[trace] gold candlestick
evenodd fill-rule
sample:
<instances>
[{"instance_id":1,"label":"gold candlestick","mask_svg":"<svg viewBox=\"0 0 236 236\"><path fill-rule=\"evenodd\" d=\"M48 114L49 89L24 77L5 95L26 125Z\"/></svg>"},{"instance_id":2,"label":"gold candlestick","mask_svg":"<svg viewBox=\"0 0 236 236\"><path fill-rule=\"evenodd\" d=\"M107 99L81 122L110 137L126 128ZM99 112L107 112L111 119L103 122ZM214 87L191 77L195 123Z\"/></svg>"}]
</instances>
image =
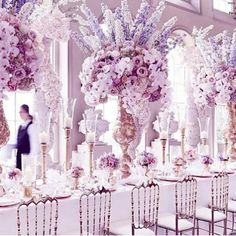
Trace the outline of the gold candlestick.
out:
<instances>
[{"instance_id":1,"label":"gold candlestick","mask_svg":"<svg viewBox=\"0 0 236 236\"><path fill-rule=\"evenodd\" d=\"M42 143L40 144L41 148L41 153L42 157L41 168L42 166L41 171L41 176L43 180L43 184L46 184L46 163L47 151L48 147L47 143Z\"/></svg>"},{"instance_id":2,"label":"gold candlestick","mask_svg":"<svg viewBox=\"0 0 236 236\"><path fill-rule=\"evenodd\" d=\"M166 159L165 155L165 151L166 147L167 139L159 139L161 140L162 148L162 162L164 166L165 164Z\"/></svg>"},{"instance_id":3,"label":"gold candlestick","mask_svg":"<svg viewBox=\"0 0 236 236\"><path fill-rule=\"evenodd\" d=\"M224 154L227 158L228 148L228 140L225 136L224 141Z\"/></svg>"},{"instance_id":4,"label":"gold candlestick","mask_svg":"<svg viewBox=\"0 0 236 236\"><path fill-rule=\"evenodd\" d=\"M89 149L89 175L91 179L93 175L94 166L93 159L93 157L94 143L92 142L90 143L88 143Z\"/></svg>"},{"instance_id":5,"label":"gold candlestick","mask_svg":"<svg viewBox=\"0 0 236 236\"><path fill-rule=\"evenodd\" d=\"M201 144L203 145L207 145L207 138L201 138Z\"/></svg>"},{"instance_id":6,"label":"gold candlestick","mask_svg":"<svg viewBox=\"0 0 236 236\"><path fill-rule=\"evenodd\" d=\"M32 197L32 186L23 186L23 193L24 197L29 197L27 198Z\"/></svg>"},{"instance_id":7,"label":"gold candlestick","mask_svg":"<svg viewBox=\"0 0 236 236\"><path fill-rule=\"evenodd\" d=\"M65 167L65 171L67 171L71 168L71 164L70 151L70 140L71 132L71 128L67 127L65 129L64 127L66 139L66 154Z\"/></svg>"},{"instance_id":8,"label":"gold candlestick","mask_svg":"<svg viewBox=\"0 0 236 236\"><path fill-rule=\"evenodd\" d=\"M185 128L181 128L181 151L182 157L185 161Z\"/></svg>"}]
</instances>

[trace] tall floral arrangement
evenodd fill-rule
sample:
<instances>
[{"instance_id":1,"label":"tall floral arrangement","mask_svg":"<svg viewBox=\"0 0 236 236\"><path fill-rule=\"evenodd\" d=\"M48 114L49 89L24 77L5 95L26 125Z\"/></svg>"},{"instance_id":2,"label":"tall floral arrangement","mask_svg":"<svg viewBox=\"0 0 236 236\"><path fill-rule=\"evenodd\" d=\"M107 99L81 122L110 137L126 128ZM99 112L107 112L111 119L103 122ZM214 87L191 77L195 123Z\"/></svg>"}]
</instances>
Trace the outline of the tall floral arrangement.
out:
<instances>
[{"instance_id":1,"label":"tall floral arrangement","mask_svg":"<svg viewBox=\"0 0 236 236\"><path fill-rule=\"evenodd\" d=\"M207 38L208 32L214 27L210 26L206 28L197 30L198 29L194 28L193 33L195 39L197 54L194 68L195 72L195 80L194 78L193 83L195 102L200 106L207 106L212 107L219 103L224 103L232 101L236 101L236 56L236 32L233 33L232 37L225 31L215 36Z\"/></svg>"},{"instance_id":2,"label":"tall floral arrangement","mask_svg":"<svg viewBox=\"0 0 236 236\"><path fill-rule=\"evenodd\" d=\"M24 90L28 90L37 84L39 84L41 79L40 68L42 64L44 59L43 52L39 46L39 42L37 38L37 34L32 29L28 28L28 24L21 21L20 18L7 12L7 10L0 8L0 45L1 49L0 54L0 94L2 99L4 91L16 91L17 89Z\"/></svg>"},{"instance_id":3,"label":"tall floral arrangement","mask_svg":"<svg viewBox=\"0 0 236 236\"><path fill-rule=\"evenodd\" d=\"M175 17L171 19L157 32L157 26L165 7L164 1L160 2L153 12L151 7L147 1L143 0L136 16L133 18L128 6L127 0L121 0L121 5L113 11L103 4L102 5L103 18L101 24L89 8L83 3L80 8L86 19L79 17L78 20L80 24L80 33L72 31L71 36L76 42L81 49L90 54L83 63L82 70L79 76L82 83L82 91L85 95L85 100L88 105L93 106L99 103L106 101L108 96L117 96L121 98L126 111L138 119L139 125L145 125L149 117L149 111L148 106L149 102L160 101L164 108L169 104L170 88L170 84L167 78L167 62L166 55L169 49L175 45L175 40L170 42L169 38L172 28L176 21Z\"/></svg>"},{"instance_id":4,"label":"tall floral arrangement","mask_svg":"<svg viewBox=\"0 0 236 236\"><path fill-rule=\"evenodd\" d=\"M12 0L3 0L0 10L0 44L1 48L0 55L0 98L4 98L4 91L14 91L18 89L25 90L35 89L36 104L36 108L39 112L39 127L49 127L50 137L50 144L52 144L53 136L53 125L57 120L61 105L61 90L62 84L58 75L51 64L50 56L51 46L54 41L63 42L69 40L70 30L70 25L71 17L61 10L64 6L74 0L56 0L58 1L46 0L41 1L35 0L24 0L20 1ZM48 117L42 116L46 113ZM49 124L44 124L49 122Z\"/></svg>"}]
</instances>

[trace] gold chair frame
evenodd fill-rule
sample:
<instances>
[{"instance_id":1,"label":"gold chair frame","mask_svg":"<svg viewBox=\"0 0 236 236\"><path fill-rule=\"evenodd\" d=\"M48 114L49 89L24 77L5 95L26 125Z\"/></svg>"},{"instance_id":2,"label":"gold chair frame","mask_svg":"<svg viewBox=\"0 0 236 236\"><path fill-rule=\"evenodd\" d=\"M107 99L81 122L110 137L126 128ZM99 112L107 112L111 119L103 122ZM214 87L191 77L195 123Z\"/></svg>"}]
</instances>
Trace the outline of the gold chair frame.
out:
<instances>
[{"instance_id":1,"label":"gold chair frame","mask_svg":"<svg viewBox=\"0 0 236 236\"><path fill-rule=\"evenodd\" d=\"M229 177L226 172L222 172L217 175L216 175L212 178L211 187L211 203L209 206L211 209L211 222L209 222L209 235L214 235L214 227L216 222L214 220L214 212L217 211L222 212L226 215L226 219L222 221L224 221L224 233L222 234L226 235L227 231L227 218L228 204L229 184ZM202 220L198 220L197 218L197 233L199 236L199 221L204 221Z\"/></svg>"},{"instance_id":2,"label":"gold chair frame","mask_svg":"<svg viewBox=\"0 0 236 236\"><path fill-rule=\"evenodd\" d=\"M143 184L139 186L134 187L132 190L131 195L132 217L132 235L135 235L135 230L140 229L155 227L155 235L157 235L158 225L159 198L160 190L160 189L158 184L153 182L149 182L148 184ZM142 200L140 196L143 191L143 198ZM138 222L135 222L136 217L138 220ZM141 202L143 203L143 207L141 206Z\"/></svg>"},{"instance_id":3,"label":"gold chair frame","mask_svg":"<svg viewBox=\"0 0 236 236\"><path fill-rule=\"evenodd\" d=\"M196 211L197 191L197 180L191 176L186 176L185 178L177 182L175 186L175 197L176 207L175 212L176 210L175 217L175 234L178 235L185 231L189 231L190 229L179 231L179 220L184 219L189 220L190 218L193 222L192 235L196 234L195 233L195 221ZM169 228L165 228L166 230L166 234L168 234Z\"/></svg>"},{"instance_id":4,"label":"gold chair frame","mask_svg":"<svg viewBox=\"0 0 236 236\"><path fill-rule=\"evenodd\" d=\"M39 204L43 204L43 226L42 224L43 230L43 235L52 235L53 232L55 236L57 233L58 209L58 200L55 198L49 197L45 197L38 199L37 200L34 196L33 198L27 201L23 201L18 205L17 210L17 227L18 235L20 236L21 234L21 221L20 210L24 207L26 207L26 225L27 235L30 235L30 231L29 212L29 207L33 205L35 208L34 232L34 235L38 235L38 206ZM50 209L49 228L47 233L46 231L46 203L50 203ZM53 203L55 203L55 210L54 227L52 226L53 220L52 213L53 215Z\"/></svg>"},{"instance_id":5,"label":"gold chair frame","mask_svg":"<svg viewBox=\"0 0 236 236\"><path fill-rule=\"evenodd\" d=\"M88 235L100 235L109 235L110 220L111 212L111 191L106 189L103 186L102 189L97 191L90 191L92 192L82 194L79 201L80 219L80 235L84 235L85 233ZM86 211L84 211L83 206L83 202L85 199L86 205ZM98 224L98 228L96 228L96 218L99 217ZM91 208L93 214L92 219L90 216L90 210ZM92 220L92 232L91 232L90 228L90 223ZM84 229L83 224L86 223L86 232ZM98 211L96 210L96 206L100 206L99 207ZM92 201L93 205L90 209L91 204L90 203ZM84 212L86 216L83 215Z\"/></svg>"}]
</instances>

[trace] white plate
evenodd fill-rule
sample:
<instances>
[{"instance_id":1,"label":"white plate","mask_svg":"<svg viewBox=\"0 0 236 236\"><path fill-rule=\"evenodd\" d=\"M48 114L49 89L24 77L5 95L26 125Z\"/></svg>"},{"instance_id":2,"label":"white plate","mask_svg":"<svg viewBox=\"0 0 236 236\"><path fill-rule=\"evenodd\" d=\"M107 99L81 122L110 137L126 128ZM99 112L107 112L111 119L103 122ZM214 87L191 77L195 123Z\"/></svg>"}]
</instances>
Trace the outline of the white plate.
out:
<instances>
[{"instance_id":1,"label":"white plate","mask_svg":"<svg viewBox=\"0 0 236 236\"><path fill-rule=\"evenodd\" d=\"M180 177L170 176L163 176L158 178L162 181L173 182L177 182L182 179Z\"/></svg>"},{"instance_id":2,"label":"white plate","mask_svg":"<svg viewBox=\"0 0 236 236\"><path fill-rule=\"evenodd\" d=\"M63 199L71 197L71 193L70 192L68 193L61 193L56 195L55 198L58 199Z\"/></svg>"},{"instance_id":3,"label":"white plate","mask_svg":"<svg viewBox=\"0 0 236 236\"><path fill-rule=\"evenodd\" d=\"M193 177L200 178L210 178L213 176L209 173L210 174L205 173L207 174L192 174Z\"/></svg>"},{"instance_id":4,"label":"white plate","mask_svg":"<svg viewBox=\"0 0 236 236\"><path fill-rule=\"evenodd\" d=\"M4 198L0 198L0 207L5 207L12 206L16 205L20 203L20 200L16 199L11 199L3 197Z\"/></svg>"},{"instance_id":5,"label":"white plate","mask_svg":"<svg viewBox=\"0 0 236 236\"><path fill-rule=\"evenodd\" d=\"M212 172L210 173L217 174L224 172L227 174L234 174L235 172L236 171L227 170L227 171L213 170L214 171L210 171Z\"/></svg>"}]
</instances>

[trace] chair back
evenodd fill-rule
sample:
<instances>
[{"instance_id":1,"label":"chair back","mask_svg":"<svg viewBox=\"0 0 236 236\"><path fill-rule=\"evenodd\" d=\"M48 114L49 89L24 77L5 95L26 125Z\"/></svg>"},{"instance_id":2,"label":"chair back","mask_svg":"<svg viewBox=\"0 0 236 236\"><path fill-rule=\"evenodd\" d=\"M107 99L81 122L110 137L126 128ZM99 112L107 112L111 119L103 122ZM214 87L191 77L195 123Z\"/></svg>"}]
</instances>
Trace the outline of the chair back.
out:
<instances>
[{"instance_id":1,"label":"chair back","mask_svg":"<svg viewBox=\"0 0 236 236\"><path fill-rule=\"evenodd\" d=\"M187 176L182 180L177 182L175 186L176 200L176 217L179 219L188 219L190 218L195 219L196 208L197 192L197 180L191 176Z\"/></svg>"},{"instance_id":2,"label":"chair back","mask_svg":"<svg viewBox=\"0 0 236 236\"><path fill-rule=\"evenodd\" d=\"M58 203L57 199L49 197L44 197L39 199L33 198L28 201L24 201L19 204L17 210L17 223L18 235L57 235L57 231L58 209Z\"/></svg>"},{"instance_id":3,"label":"chair back","mask_svg":"<svg viewBox=\"0 0 236 236\"><path fill-rule=\"evenodd\" d=\"M111 206L111 191L106 189L104 187L100 190L96 191L90 191L89 193L85 193L81 195L79 202L80 216L80 235L109 235L110 220Z\"/></svg>"},{"instance_id":4,"label":"chair back","mask_svg":"<svg viewBox=\"0 0 236 236\"><path fill-rule=\"evenodd\" d=\"M132 235L134 235L135 228L136 229L141 229L145 228L154 227L157 234L158 217L159 201L159 195L160 189L158 184L153 182L149 182L148 184L143 184L139 186L134 187L131 194L132 217Z\"/></svg>"},{"instance_id":5,"label":"chair back","mask_svg":"<svg viewBox=\"0 0 236 236\"><path fill-rule=\"evenodd\" d=\"M229 177L224 171L213 177L211 185L212 195L212 201L211 206L212 210L222 211L225 213L227 212L228 204L229 185Z\"/></svg>"}]
</instances>

